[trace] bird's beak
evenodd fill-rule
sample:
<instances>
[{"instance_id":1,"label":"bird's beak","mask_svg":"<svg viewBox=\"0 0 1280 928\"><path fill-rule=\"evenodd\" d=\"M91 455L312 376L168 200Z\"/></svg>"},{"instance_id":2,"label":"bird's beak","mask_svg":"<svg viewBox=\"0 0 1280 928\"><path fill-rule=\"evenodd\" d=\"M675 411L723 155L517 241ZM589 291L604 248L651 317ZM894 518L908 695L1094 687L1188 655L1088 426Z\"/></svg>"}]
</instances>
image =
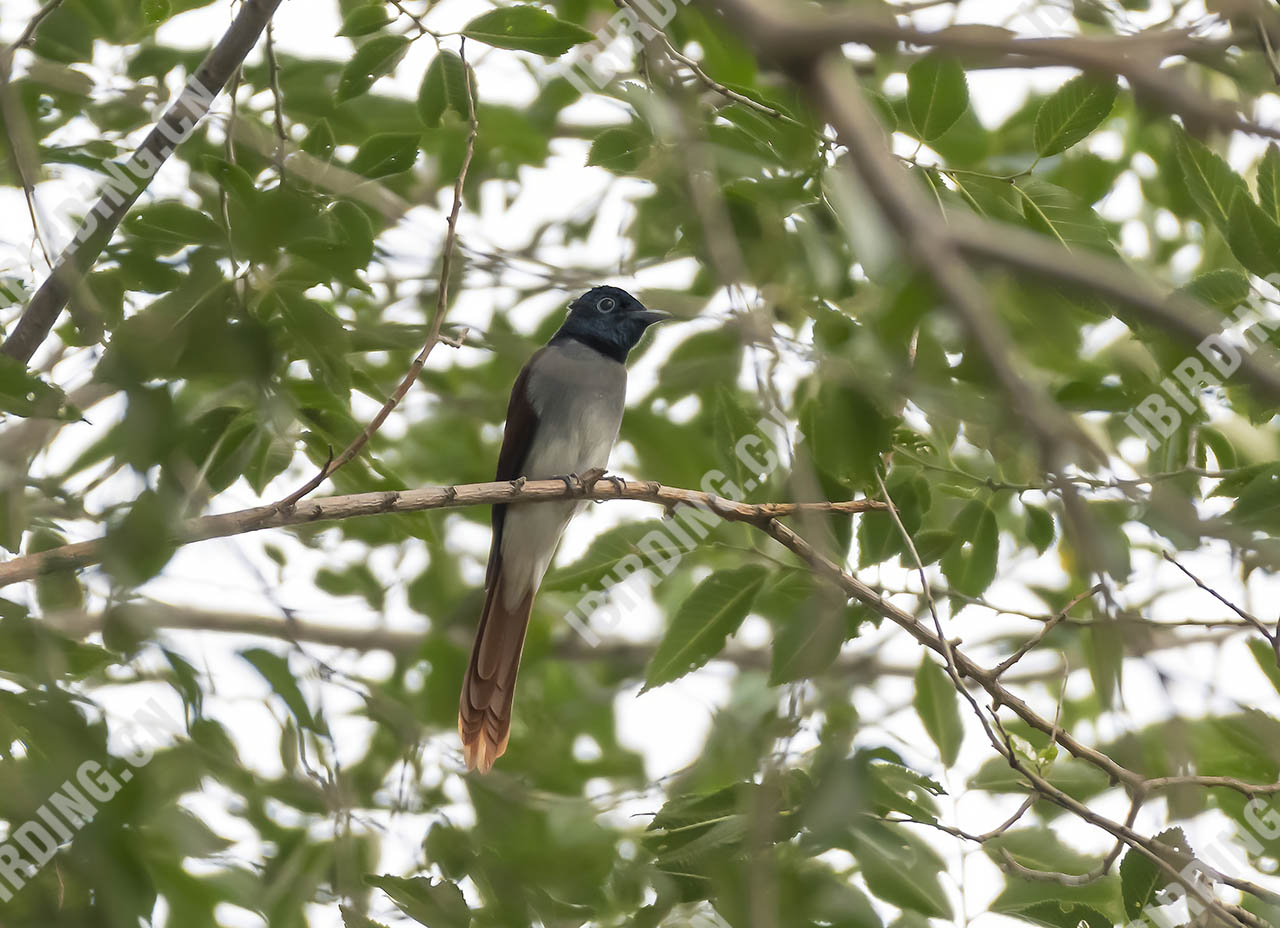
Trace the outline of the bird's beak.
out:
<instances>
[{"instance_id":1,"label":"bird's beak","mask_svg":"<svg viewBox=\"0 0 1280 928\"><path fill-rule=\"evenodd\" d=\"M668 313L660 311L646 309L635 313L635 316L641 320L646 328L650 325L671 319L672 315Z\"/></svg>"}]
</instances>

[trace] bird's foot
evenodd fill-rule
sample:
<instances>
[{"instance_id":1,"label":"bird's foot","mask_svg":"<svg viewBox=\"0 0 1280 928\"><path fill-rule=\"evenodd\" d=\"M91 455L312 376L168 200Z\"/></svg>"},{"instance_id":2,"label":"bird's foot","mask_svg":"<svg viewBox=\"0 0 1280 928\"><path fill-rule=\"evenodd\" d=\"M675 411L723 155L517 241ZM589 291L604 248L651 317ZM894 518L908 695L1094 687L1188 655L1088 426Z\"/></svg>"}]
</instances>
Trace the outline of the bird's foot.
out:
<instances>
[{"instance_id":1,"label":"bird's foot","mask_svg":"<svg viewBox=\"0 0 1280 928\"><path fill-rule=\"evenodd\" d=\"M587 470L580 476L577 472L566 475L559 475L550 479L557 479L564 482L566 491L571 492L575 490L584 495L589 494L596 484L605 475L605 468L595 467Z\"/></svg>"}]
</instances>

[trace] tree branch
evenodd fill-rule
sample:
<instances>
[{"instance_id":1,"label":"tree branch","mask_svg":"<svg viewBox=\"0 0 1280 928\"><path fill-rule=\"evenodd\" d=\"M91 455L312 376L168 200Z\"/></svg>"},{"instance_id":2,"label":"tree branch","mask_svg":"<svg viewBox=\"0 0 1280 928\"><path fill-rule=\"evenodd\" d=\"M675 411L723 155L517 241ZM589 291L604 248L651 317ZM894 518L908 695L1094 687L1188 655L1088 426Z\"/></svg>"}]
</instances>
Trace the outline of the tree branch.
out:
<instances>
[{"instance_id":1,"label":"tree branch","mask_svg":"<svg viewBox=\"0 0 1280 928\"><path fill-rule=\"evenodd\" d=\"M247 613L222 612L158 602L130 602L119 607L127 623L143 633L162 631L197 631L260 636L294 642L304 642L360 651L386 651L393 654L411 654L421 647L429 632L372 628L356 628L312 621L289 622L277 617ZM624 642L606 642L594 647L578 636L567 636L552 643L555 656L564 661L608 661L643 668L652 656L653 645ZM885 664L874 654L842 655L832 664L830 672L868 683L882 677L912 678L918 669L914 666ZM102 614L74 610L49 613L41 618L49 627L69 637L84 638L103 629L106 617ZM744 669L769 670L772 658L767 650L730 645L712 659ZM470 647L473 635L460 633L454 641L460 649Z\"/></svg>"},{"instance_id":2,"label":"tree branch","mask_svg":"<svg viewBox=\"0 0 1280 928\"><path fill-rule=\"evenodd\" d=\"M777 7L763 0L712 0L764 57L779 62L811 61L820 54L850 43L869 45L890 42L962 52L974 52L1022 58L1024 67L1065 66L1126 77L1135 93L1169 111L1225 131L1240 131L1280 139L1280 130L1240 116L1229 102L1216 100L1198 92L1158 65L1167 58L1220 50L1239 41L1234 35L1224 41L1199 39L1182 29L1107 37L1019 37L1001 27L965 25L930 31L899 24L895 19L848 8L834 10L789 3Z\"/></svg>"},{"instance_id":3,"label":"tree branch","mask_svg":"<svg viewBox=\"0 0 1280 928\"><path fill-rule=\"evenodd\" d=\"M179 141L207 114L211 102L252 48L282 0L244 0L234 21L188 81L181 95L169 108L124 166L124 172L137 180L130 191L109 187L80 225L73 241L63 252L53 270L29 302L16 327L0 347L0 353L26 363L48 335L73 292L83 287L83 275L93 266L115 230L160 165L170 156Z\"/></svg>"},{"instance_id":4,"label":"tree branch","mask_svg":"<svg viewBox=\"0 0 1280 928\"><path fill-rule=\"evenodd\" d=\"M568 499L612 500L623 499L657 503L670 508L684 504L706 509L727 520L756 523L803 511L854 513L885 508L882 502L867 499L833 502L781 503L752 504L737 502L704 492L663 486L655 482L642 482L556 479L528 481L523 478L512 481L345 495L300 502L287 511L274 504L187 520L172 538L180 544L280 527L391 513L404 513L496 503L539 502ZM76 569L101 562L109 540L100 538L21 557L0 564L0 587L61 570Z\"/></svg>"},{"instance_id":5,"label":"tree branch","mask_svg":"<svg viewBox=\"0 0 1280 928\"><path fill-rule=\"evenodd\" d=\"M985 294L935 210L930 208L882 143L882 135L843 56L836 55L805 67L804 80L818 110L831 122L841 143L848 148L854 167L913 260L926 267L1004 393L1017 420L1036 436L1041 459L1051 472L1059 465L1060 449L1070 441L1087 448L1085 438L1039 386L1024 379L1014 365L1018 353L1002 326L990 311Z\"/></svg>"},{"instance_id":6,"label":"tree branch","mask_svg":"<svg viewBox=\"0 0 1280 928\"><path fill-rule=\"evenodd\" d=\"M1222 337L1224 324L1221 314L1216 314L1192 298L1178 293L1161 293L1118 260L1076 249L1067 257L1061 247L1037 233L1009 224L998 224L962 214L950 215L947 229L959 249L972 258L1016 268L1050 280L1055 280L1095 292L1121 305L1115 307L1115 315L1131 327L1136 323L1153 325L1193 346L1210 336ZM1250 383L1263 399L1273 402L1280 401L1280 361L1272 348L1264 345L1236 351L1241 360L1235 375Z\"/></svg>"}]
</instances>

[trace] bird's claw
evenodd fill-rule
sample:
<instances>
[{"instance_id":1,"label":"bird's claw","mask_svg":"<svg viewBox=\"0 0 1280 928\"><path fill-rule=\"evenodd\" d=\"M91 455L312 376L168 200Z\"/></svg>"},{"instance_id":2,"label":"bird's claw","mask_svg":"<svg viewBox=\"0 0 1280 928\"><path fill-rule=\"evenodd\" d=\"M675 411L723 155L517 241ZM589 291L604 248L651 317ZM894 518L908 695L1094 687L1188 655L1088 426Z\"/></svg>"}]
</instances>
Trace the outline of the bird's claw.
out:
<instances>
[{"instance_id":1,"label":"bird's claw","mask_svg":"<svg viewBox=\"0 0 1280 928\"><path fill-rule=\"evenodd\" d=\"M596 467L587 470L583 474L573 473L566 475L559 475L553 479L564 481L566 491L576 490L583 494L590 493L598 481L605 476L605 468ZM611 476L607 479L614 480L618 479Z\"/></svg>"}]
</instances>

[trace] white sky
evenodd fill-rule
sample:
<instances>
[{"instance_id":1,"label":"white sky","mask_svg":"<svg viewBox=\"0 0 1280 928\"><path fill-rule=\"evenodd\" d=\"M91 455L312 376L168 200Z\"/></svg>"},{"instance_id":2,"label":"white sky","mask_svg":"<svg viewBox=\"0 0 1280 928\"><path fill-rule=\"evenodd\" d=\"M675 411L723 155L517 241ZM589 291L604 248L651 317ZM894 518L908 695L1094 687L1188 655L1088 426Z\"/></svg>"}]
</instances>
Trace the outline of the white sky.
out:
<instances>
[{"instance_id":1,"label":"white sky","mask_svg":"<svg viewBox=\"0 0 1280 928\"><path fill-rule=\"evenodd\" d=\"M411 545L367 557L376 573L390 586L386 610L374 615L360 599L328 597L306 581L320 564L336 567L367 558L363 545L340 541L334 530L319 555L278 532L187 545L142 592L161 601L272 616L284 605L305 620L354 627L422 628L422 620L408 608L399 581L415 577L426 558ZM612 283L680 289L688 284L694 269L687 260L633 280L615 278L629 198L644 187L641 181L615 183L607 173L585 166L586 141L560 140L545 168L523 172L520 187L503 192L494 182L483 192L479 214L464 210L459 233L468 244L499 251L521 247L535 224L597 211L601 217L589 242L549 254L554 261L596 264ZM1177 712L1193 715L1256 704L1280 715L1280 702L1241 643L1220 649L1198 646L1126 667L1123 710L1078 734L1106 739ZM635 686L616 700L622 743L644 753L647 771L655 780L696 758L714 713L727 697L732 669L715 662L694 674L637 698ZM932 746L911 708L912 681L893 677L857 695L862 718L881 722L864 732L862 744L891 744L915 766L940 778L952 793L945 821L976 832L995 827L1018 803L963 790L964 779L991 755L972 719L961 761L950 774L940 769ZM205 711L228 725L245 759L267 775L280 770L276 747L280 708L265 705L266 685L234 652L261 640L210 633L169 633L163 639L211 675L213 686ZM275 35L282 51L346 58L352 45L337 32L336 4L289 0L276 16ZM1175 590L1149 610L1158 619L1220 616L1224 609L1146 552L1135 551L1135 576L1121 598L1136 603L1155 590ZM1023 73L996 71L970 73L971 100L984 124L996 123L1020 106L1029 90L1050 90L1074 73L1065 68ZM1054 551L1035 559L1006 547L989 599L1010 607L1041 610L1024 586L1065 581ZM14 273L37 284L43 273L19 192L0 189L0 275ZM419 207L381 240L398 257L393 269L410 275L430 267L444 233L440 210ZM535 86L515 54L468 44L483 99L521 102ZM1224 548L1211 546L1182 560L1207 581L1270 617L1277 586L1257 573L1242 591ZM957 908L987 924L1002 919L981 914L1002 881L980 852L960 867L955 843L927 835L955 863ZM368 727L342 715L360 706L354 695L336 686L319 687L311 680L308 694L329 714L343 763L361 755ZM561 562L580 555L599 529L625 520L654 517L654 508L635 502L594 506L571 526L560 554ZM220 0L206 8L182 14L161 27L159 40L201 49L230 22L231 4ZM387 834L383 872L405 873L415 863L429 818L407 814L378 817ZM632 374L632 401L652 387L654 367L678 341L723 319L728 306L718 305L708 319L657 331L658 343ZM228 796L214 785L188 803L224 835L243 840L231 856L254 858L253 834L225 811ZM66 427L51 451L49 461L65 462L122 414L121 404L111 400L93 409L90 423ZM1029 634L1039 626L970 609L947 625L971 647L1011 630ZM71 232L57 224L56 206L68 198L84 202L85 173L58 165L38 193L61 241ZM447 733L426 745L429 779L447 778L449 794L465 804L455 735ZM450 323L484 326L493 310L509 306L510 293L469 287L450 314ZM848 644L849 652L876 650L887 663L915 666L921 653L906 635L883 630ZM414 44L394 78L380 80L377 90L412 96L435 48L429 38ZM217 499L218 512L278 499L311 473L295 466L257 498L242 481ZM123 720L154 695L179 711L167 687L128 686L99 693L109 713ZM474 555L473 581L480 583L488 533L454 516L441 516L453 545ZM390 671L390 658L311 646L308 651L350 673L378 677ZM426 18L435 30L457 29L490 5L479 0L442 0ZM999 0L963 0L958 21L1005 23L1022 7ZM0 41L12 41L36 8L30 0L0 0ZM119 474L87 496L90 511L137 494L137 481ZM1108 218L1122 220L1136 211L1141 190L1131 176L1101 206ZM613 102L594 100L575 105L569 116L587 122L619 121L624 115ZM101 87L121 88L116 51L102 47L89 73ZM526 330L570 295L558 291L521 307L512 318ZM1107 848L1106 835L1063 818L1062 837L1088 851ZM432 400L415 389L382 431L393 437ZM659 615L650 607L627 615L626 637L644 641L658 631ZM174 196L186 186L182 167L173 162L161 171L150 192ZM1197 849L1214 842L1223 824L1208 814L1189 830ZM480 349L441 349L430 358L433 366L469 363ZM751 618L736 638L745 645L767 646L764 621ZM913 589L915 578L898 569L867 571L866 578ZM1238 139L1231 146L1232 162L1246 167L1261 148L1254 140ZM1162 802L1147 806L1137 827L1152 833L1164 825ZM613 469L639 477L626 444L626 422ZM107 589L106 577L92 568L83 574L96 607ZM287 551L290 567L283 575L261 551L267 541ZM222 913L227 926L261 926L259 917L239 908ZM89 367L68 362L56 372L71 387L87 378ZM652 796L632 799L614 815L656 810L658 800ZM1084 695L1092 685L1082 667L1069 677L1067 695ZM314 926L340 925L335 906L314 906ZM1123 819L1123 798L1109 793L1099 810ZM1042 714L1053 716L1053 699L1039 694L1031 702ZM948 9L921 14L924 25L944 25ZM1152 667L1181 682L1166 694ZM1168 12L1166 2L1134 23L1156 22ZM73 541L95 535L95 525L72 526ZM1272 120L1280 111L1272 96L1257 115ZM800 751L813 745L813 734L803 732L794 745ZM1104 133L1092 142L1104 156L1110 143ZM30 598L30 589L9 587L4 595ZM373 916L395 923L390 904ZM1143 243L1126 235L1123 245L1138 252ZM356 409L369 416L375 405L363 399ZM467 821L461 804L454 817Z\"/></svg>"}]
</instances>

